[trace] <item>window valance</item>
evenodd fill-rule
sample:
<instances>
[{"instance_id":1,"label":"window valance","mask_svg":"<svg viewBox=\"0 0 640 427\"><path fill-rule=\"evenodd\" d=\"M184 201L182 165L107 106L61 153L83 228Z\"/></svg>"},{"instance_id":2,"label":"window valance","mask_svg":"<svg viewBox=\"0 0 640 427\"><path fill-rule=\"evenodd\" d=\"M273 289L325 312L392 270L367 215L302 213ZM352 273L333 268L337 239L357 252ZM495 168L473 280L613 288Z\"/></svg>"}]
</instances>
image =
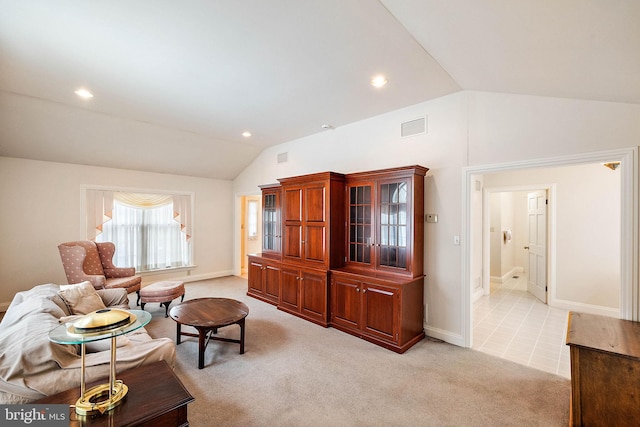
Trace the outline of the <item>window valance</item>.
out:
<instances>
[{"instance_id":1,"label":"window valance","mask_svg":"<svg viewBox=\"0 0 640 427\"><path fill-rule=\"evenodd\" d=\"M181 230L186 236L187 242L192 237L191 214L191 195L154 194L144 193L125 192L109 190L87 189L86 193L87 215L87 239L94 240L103 231L103 224L112 219L114 200L131 207L140 208L152 208L162 206L173 203L174 220L180 224Z\"/></svg>"}]
</instances>

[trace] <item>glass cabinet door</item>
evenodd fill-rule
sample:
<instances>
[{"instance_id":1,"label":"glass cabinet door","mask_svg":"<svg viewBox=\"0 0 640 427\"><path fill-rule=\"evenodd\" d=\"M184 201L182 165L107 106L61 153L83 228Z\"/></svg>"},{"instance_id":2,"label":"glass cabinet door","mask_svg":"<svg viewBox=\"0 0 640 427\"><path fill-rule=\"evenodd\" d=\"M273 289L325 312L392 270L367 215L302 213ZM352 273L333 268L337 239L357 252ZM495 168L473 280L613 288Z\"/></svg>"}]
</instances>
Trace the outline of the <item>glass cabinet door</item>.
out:
<instances>
[{"instance_id":1,"label":"glass cabinet door","mask_svg":"<svg viewBox=\"0 0 640 427\"><path fill-rule=\"evenodd\" d=\"M277 193L265 193L263 196L263 233L262 240L264 252L280 252L280 238L279 202Z\"/></svg>"},{"instance_id":2,"label":"glass cabinet door","mask_svg":"<svg viewBox=\"0 0 640 427\"><path fill-rule=\"evenodd\" d=\"M348 261L352 263L366 264L370 266L372 257L372 198L372 184L358 185L349 187L349 213L348 226L349 234Z\"/></svg>"},{"instance_id":3,"label":"glass cabinet door","mask_svg":"<svg viewBox=\"0 0 640 427\"><path fill-rule=\"evenodd\" d=\"M407 258L408 220L407 216L408 208L408 181L381 183L379 187L379 230L380 234L379 239L379 260L378 265L386 267L400 268L403 269L407 267Z\"/></svg>"}]
</instances>

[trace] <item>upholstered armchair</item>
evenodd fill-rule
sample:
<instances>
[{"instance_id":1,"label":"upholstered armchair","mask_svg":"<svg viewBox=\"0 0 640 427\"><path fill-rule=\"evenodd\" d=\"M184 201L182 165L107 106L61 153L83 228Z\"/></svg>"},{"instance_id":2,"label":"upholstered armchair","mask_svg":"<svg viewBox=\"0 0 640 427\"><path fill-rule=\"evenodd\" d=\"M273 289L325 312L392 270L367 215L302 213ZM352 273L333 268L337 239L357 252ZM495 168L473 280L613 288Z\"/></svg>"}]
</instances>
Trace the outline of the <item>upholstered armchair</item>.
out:
<instances>
[{"instance_id":1,"label":"upholstered armchair","mask_svg":"<svg viewBox=\"0 0 640 427\"><path fill-rule=\"evenodd\" d=\"M63 266L67 277L68 283L72 284L86 281L90 281L96 289L122 288L126 289L128 293L137 292L138 296L137 305L139 305L140 297L141 277L135 275L135 268L127 267L117 267L113 264L112 259L115 253L115 245L110 242L95 242L87 240L63 243L58 246Z\"/></svg>"}]
</instances>

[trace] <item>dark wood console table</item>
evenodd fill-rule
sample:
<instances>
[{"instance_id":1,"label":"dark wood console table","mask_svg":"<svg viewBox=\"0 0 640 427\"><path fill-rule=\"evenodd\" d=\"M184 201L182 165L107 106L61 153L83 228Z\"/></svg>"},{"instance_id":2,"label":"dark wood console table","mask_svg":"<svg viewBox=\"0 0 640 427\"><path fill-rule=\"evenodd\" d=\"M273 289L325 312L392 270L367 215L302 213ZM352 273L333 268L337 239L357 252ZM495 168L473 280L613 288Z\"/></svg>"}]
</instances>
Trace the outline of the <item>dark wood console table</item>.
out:
<instances>
[{"instance_id":1,"label":"dark wood console table","mask_svg":"<svg viewBox=\"0 0 640 427\"><path fill-rule=\"evenodd\" d=\"M164 360L129 370L117 375L128 387L128 392L123 403L112 410L100 415L88 416L80 416L76 414L74 408L70 406L70 427L83 426L144 426L165 427L188 426L187 405L195 400ZM44 404L49 403L74 405L80 394L80 386L57 394L43 398L33 403ZM102 379L94 383L99 384L106 381Z\"/></svg>"},{"instance_id":2,"label":"dark wood console table","mask_svg":"<svg viewBox=\"0 0 640 427\"><path fill-rule=\"evenodd\" d=\"M570 346L571 368L571 426L640 426L640 322L636 322L589 314L570 312L566 344Z\"/></svg>"}]
</instances>

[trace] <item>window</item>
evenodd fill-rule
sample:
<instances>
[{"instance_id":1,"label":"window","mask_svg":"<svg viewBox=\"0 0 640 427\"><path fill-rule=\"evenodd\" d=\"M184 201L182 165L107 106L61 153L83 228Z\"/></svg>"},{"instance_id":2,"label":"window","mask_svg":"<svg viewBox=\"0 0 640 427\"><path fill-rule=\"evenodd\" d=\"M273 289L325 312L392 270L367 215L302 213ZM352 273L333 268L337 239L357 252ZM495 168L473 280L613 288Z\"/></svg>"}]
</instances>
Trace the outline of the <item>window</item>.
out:
<instances>
[{"instance_id":1,"label":"window","mask_svg":"<svg viewBox=\"0 0 640 427\"><path fill-rule=\"evenodd\" d=\"M103 217L102 224L95 224L95 242L112 242L117 246L113 264L124 267L135 267L138 272L152 271L161 269L183 267L192 265L192 254L190 240L190 196L181 196L103 191L96 197L89 197L92 190L87 190L87 205L89 213L93 213L93 217Z\"/></svg>"},{"instance_id":2,"label":"window","mask_svg":"<svg viewBox=\"0 0 640 427\"><path fill-rule=\"evenodd\" d=\"M248 222L248 236L249 240L256 240L258 235L258 202L255 200L249 200L248 203L247 213L248 219L247 224Z\"/></svg>"}]
</instances>

